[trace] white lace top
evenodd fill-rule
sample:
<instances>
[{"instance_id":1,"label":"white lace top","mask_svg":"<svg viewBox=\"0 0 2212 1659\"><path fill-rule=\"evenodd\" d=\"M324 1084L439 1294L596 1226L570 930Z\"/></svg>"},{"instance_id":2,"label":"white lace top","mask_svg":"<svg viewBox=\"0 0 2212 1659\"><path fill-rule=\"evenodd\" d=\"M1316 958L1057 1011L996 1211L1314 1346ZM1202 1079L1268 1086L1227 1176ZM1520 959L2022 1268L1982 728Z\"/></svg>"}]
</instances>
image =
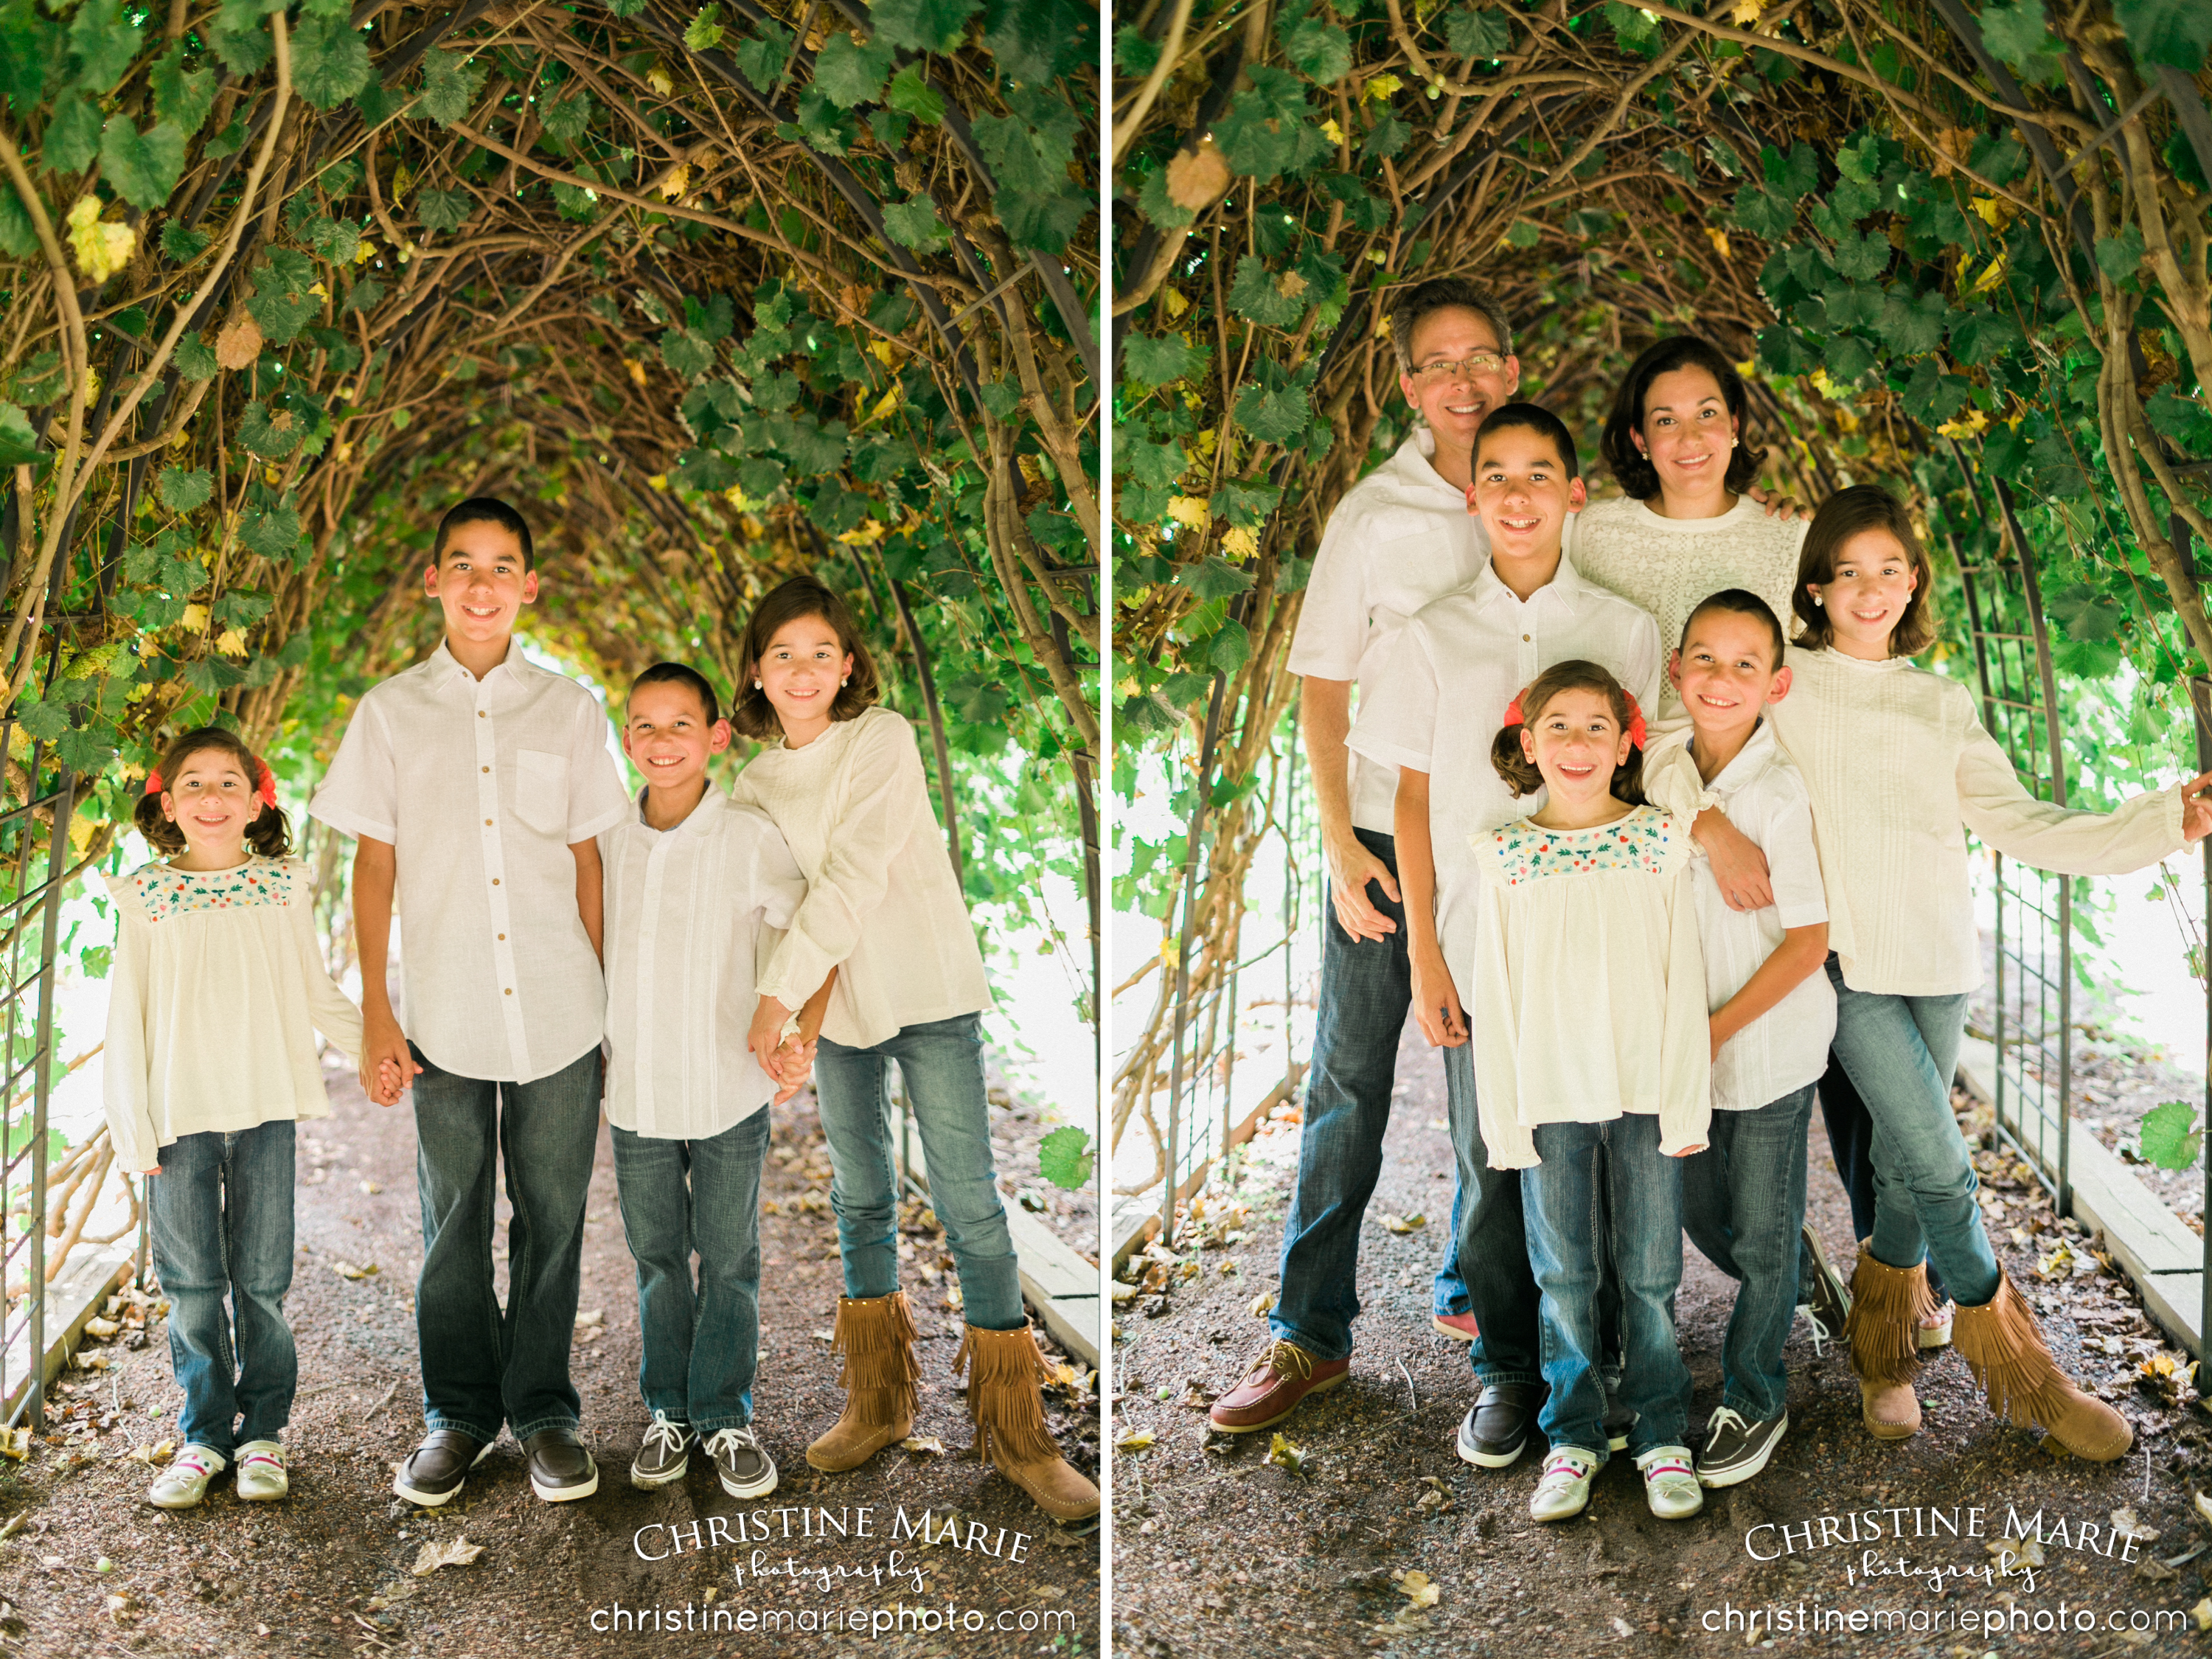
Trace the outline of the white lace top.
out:
<instances>
[{"instance_id":1,"label":"white lace top","mask_svg":"<svg viewBox=\"0 0 2212 1659\"><path fill-rule=\"evenodd\" d=\"M1661 1150L1671 1155L1705 1143L1709 1125L1710 1036L1703 959L1691 887L1690 837L1676 820L1647 805L1612 823L1580 830L1548 830L1525 818L1474 838L1482 876L1482 905L1473 995L1468 1000L1480 1127L1492 1169L1536 1167L1533 1131L1540 1123L1609 1121L1630 1112L1658 1115Z\"/></svg>"},{"instance_id":2,"label":"white lace top","mask_svg":"<svg viewBox=\"0 0 2212 1659\"><path fill-rule=\"evenodd\" d=\"M247 1129L272 1120L321 1117L330 1111L312 1031L317 1029L349 1055L359 1053L361 1012L331 980L312 916L313 875L303 860L255 857L228 871L190 872L158 860L106 882L119 913L104 1054L105 1107L118 1159L131 1172L155 1167L159 1149L189 1133Z\"/></svg>"},{"instance_id":3,"label":"white lace top","mask_svg":"<svg viewBox=\"0 0 2212 1659\"><path fill-rule=\"evenodd\" d=\"M1756 593L1774 609L1788 638L1796 634L1790 599L1809 518L1784 520L1769 517L1759 505L1743 496L1729 513L1711 520L1676 520L1662 517L1643 501L1624 498L1593 503L1574 517L1570 545L1576 565L1585 578L1631 601L1655 617L1659 625L1662 659L1672 658L1689 615L1704 599L1723 589L1738 586ZM1669 729L1684 719L1680 699L1670 684L1663 685L1654 727Z\"/></svg>"}]
</instances>

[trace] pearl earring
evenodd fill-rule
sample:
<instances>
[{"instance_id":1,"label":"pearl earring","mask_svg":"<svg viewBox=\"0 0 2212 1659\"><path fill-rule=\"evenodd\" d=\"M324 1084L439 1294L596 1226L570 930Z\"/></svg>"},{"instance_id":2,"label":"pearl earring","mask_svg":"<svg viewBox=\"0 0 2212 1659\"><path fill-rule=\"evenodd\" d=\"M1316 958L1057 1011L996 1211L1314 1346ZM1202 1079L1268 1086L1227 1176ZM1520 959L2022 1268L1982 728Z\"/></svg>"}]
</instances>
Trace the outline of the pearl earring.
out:
<instances>
[{"instance_id":1,"label":"pearl earring","mask_svg":"<svg viewBox=\"0 0 2212 1659\"><path fill-rule=\"evenodd\" d=\"M1814 596L1815 606L1818 607L1824 605L1824 600L1822 597L1817 594Z\"/></svg>"},{"instance_id":2,"label":"pearl earring","mask_svg":"<svg viewBox=\"0 0 2212 1659\"><path fill-rule=\"evenodd\" d=\"M762 682L757 678L753 683L753 690L763 690Z\"/></svg>"},{"instance_id":3,"label":"pearl earring","mask_svg":"<svg viewBox=\"0 0 2212 1659\"><path fill-rule=\"evenodd\" d=\"M849 685L849 675L841 678L841 686L845 686Z\"/></svg>"}]
</instances>

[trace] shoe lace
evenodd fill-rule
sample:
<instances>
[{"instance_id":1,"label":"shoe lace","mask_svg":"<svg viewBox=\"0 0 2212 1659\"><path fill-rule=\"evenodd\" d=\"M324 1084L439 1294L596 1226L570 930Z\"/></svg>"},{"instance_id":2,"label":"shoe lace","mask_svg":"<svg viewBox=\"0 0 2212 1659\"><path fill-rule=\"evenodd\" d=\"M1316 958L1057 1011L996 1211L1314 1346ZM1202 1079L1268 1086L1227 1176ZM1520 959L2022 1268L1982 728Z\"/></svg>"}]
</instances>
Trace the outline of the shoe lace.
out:
<instances>
[{"instance_id":1,"label":"shoe lace","mask_svg":"<svg viewBox=\"0 0 2212 1659\"><path fill-rule=\"evenodd\" d=\"M1806 1318L1815 1349L1816 1359L1824 1356L1826 1344L1833 1338L1813 1304L1808 1303L1798 1304L1797 1312Z\"/></svg>"},{"instance_id":2,"label":"shoe lace","mask_svg":"<svg viewBox=\"0 0 2212 1659\"><path fill-rule=\"evenodd\" d=\"M1294 1371L1302 1378L1310 1378L1315 1362L1312 1355L1287 1340L1275 1339L1255 1361L1254 1370L1264 1368L1278 1375L1289 1375Z\"/></svg>"},{"instance_id":3,"label":"shoe lace","mask_svg":"<svg viewBox=\"0 0 2212 1659\"><path fill-rule=\"evenodd\" d=\"M741 1449L761 1450L755 1431L748 1426L726 1428L714 1433L706 1443L706 1449L710 1457L716 1457Z\"/></svg>"},{"instance_id":4,"label":"shoe lace","mask_svg":"<svg viewBox=\"0 0 2212 1659\"><path fill-rule=\"evenodd\" d=\"M1716 1437L1724 1427L1732 1427L1740 1433L1747 1431L1747 1425L1745 1419L1731 1408L1724 1407L1716 1409L1709 1421L1709 1432Z\"/></svg>"},{"instance_id":5,"label":"shoe lace","mask_svg":"<svg viewBox=\"0 0 2212 1659\"><path fill-rule=\"evenodd\" d=\"M644 1437L643 1449L648 1451L659 1450L664 1456L672 1459L683 1449L688 1436L685 1427L671 1420L664 1412L656 1411L652 1423Z\"/></svg>"}]
</instances>

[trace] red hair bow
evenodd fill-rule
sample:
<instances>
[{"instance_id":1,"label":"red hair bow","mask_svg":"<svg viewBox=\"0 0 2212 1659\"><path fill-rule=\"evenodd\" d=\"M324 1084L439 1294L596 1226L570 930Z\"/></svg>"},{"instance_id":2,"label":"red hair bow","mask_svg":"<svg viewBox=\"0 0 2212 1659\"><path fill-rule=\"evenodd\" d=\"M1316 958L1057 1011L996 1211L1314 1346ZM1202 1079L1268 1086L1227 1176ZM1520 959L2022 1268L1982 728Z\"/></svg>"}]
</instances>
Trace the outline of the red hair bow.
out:
<instances>
[{"instance_id":1,"label":"red hair bow","mask_svg":"<svg viewBox=\"0 0 2212 1659\"><path fill-rule=\"evenodd\" d=\"M258 798L267 806L274 810L277 805L276 785L272 772L264 761L260 763L258 788ZM1636 729L1639 735L1638 739L1640 745L1642 725L1639 716Z\"/></svg>"},{"instance_id":2,"label":"red hair bow","mask_svg":"<svg viewBox=\"0 0 2212 1659\"><path fill-rule=\"evenodd\" d=\"M1508 705L1504 716L1504 725L1507 727L1522 725L1526 720L1520 698L1517 695Z\"/></svg>"},{"instance_id":3,"label":"red hair bow","mask_svg":"<svg viewBox=\"0 0 2212 1659\"><path fill-rule=\"evenodd\" d=\"M148 794L158 794L165 792L166 787L160 773L158 769L149 772L144 786L144 793Z\"/></svg>"},{"instance_id":4,"label":"red hair bow","mask_svg":"<svg viewBox=\"0 0 2212 1659\"><path fill-rule=\"evenodd\" d=\"M1645 719L1632 694L1624 688L1622 695L1626 701L1631 714L1627 734L1635 748L1640 750L1644 747L1647 732Z\"/></svg>"}]
</instances>

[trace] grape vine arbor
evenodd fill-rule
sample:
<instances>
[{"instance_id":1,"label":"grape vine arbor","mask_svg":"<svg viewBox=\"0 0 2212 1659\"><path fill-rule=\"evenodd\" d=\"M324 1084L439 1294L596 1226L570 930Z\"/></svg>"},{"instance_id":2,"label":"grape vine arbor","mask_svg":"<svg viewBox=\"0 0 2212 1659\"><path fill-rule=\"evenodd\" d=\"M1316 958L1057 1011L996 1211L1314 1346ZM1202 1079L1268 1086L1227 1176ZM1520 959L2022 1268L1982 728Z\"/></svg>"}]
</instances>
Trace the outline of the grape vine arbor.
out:
<instances>
[{"instance_id":1,"label":"grape vine arbor","mask_svg":"<svg viewBox=\"0 0 2212 1659\"><path fill-rule=\"evenodd\" d=\"M41 1241L81 1228L99 1178L79 1178L69 1214L46 1200L45 1106L57 1052L48 1013L58 884L107 859L159 733L206 717L234 721L303 787L328 754L355 696L435 639L418 579L436 504L482 490L517 498L537 526L544 591L529 631L609 685L662 655L700 660L730 690L738 624L761 592L805 568L852 596L899 706L927 727L924 750L969 896L1042 924L1037 878L1057 870L1095 897L1098 526L1095 13L1073 0L770 0L681 10L663 0L463 0L454 8L334 0L6 4L0 4L1 463L8 768L0 827L9 945L6 1199L28 1233L9 1232L11 1330L40 1346ZM334 877L337 845L319 836L309 852ZM1056 945L1082 983L1083 941Z\"/></svg>"},{"instance_id":2,"label":"grape vine arbor","mask_svg":"<svg viewBox=\"0 0 2212 1659\"><path fill-rule=\"evenodd\" d=\"M1910 495L1942 561L1943 665L1974 682L2033 788L2091 805L2171 775L2191 743L2185 680L2212 659L2196 544L2212 540L2212 287L2205 261L2212 138L2204 70L2212 13L2181 0L2092 0L2059 13L2034 0L1736 0L1699 5L1404 0L1152 0L1115 35L1114 247L1117 410L1114 661L1116 793L1169 791L1176 832L1118 847L1116 905L1156 921L1163 949L1128 987L1152 995L1147 1028L1118 1058L1114 1133L1140 1123L1155 1146L1150 1181L1202 1168L1206 1148L1166 1144L1194 1079L1217 1079L1239 1022L1209 1012L1250 954L1245 917L1256 853L1314 856L1310 830L1285 836L1296 684L1283 665L1305 574L1330 508L1406 430L1382 314L1403 282L1455 272L1490 285L1514 320L1524 391L1565 414L1590 453L1610 393L1635 353L1662 335L1697 329L1745 363L1769 481L1811 501L1848 482L1881 481ZM2006 1048L2021 1112L2063 1109L2064 1008L2039 1006L2041 1038ZM2060 1183L2063 1126L2006 1121L2029 1151L2056 1133L2045 1177ZM2031 949L2044 1003L2064 972ZM2057 709L2083 698L2097 714L2067 727Z\"/></svg>"}]
</instances>

